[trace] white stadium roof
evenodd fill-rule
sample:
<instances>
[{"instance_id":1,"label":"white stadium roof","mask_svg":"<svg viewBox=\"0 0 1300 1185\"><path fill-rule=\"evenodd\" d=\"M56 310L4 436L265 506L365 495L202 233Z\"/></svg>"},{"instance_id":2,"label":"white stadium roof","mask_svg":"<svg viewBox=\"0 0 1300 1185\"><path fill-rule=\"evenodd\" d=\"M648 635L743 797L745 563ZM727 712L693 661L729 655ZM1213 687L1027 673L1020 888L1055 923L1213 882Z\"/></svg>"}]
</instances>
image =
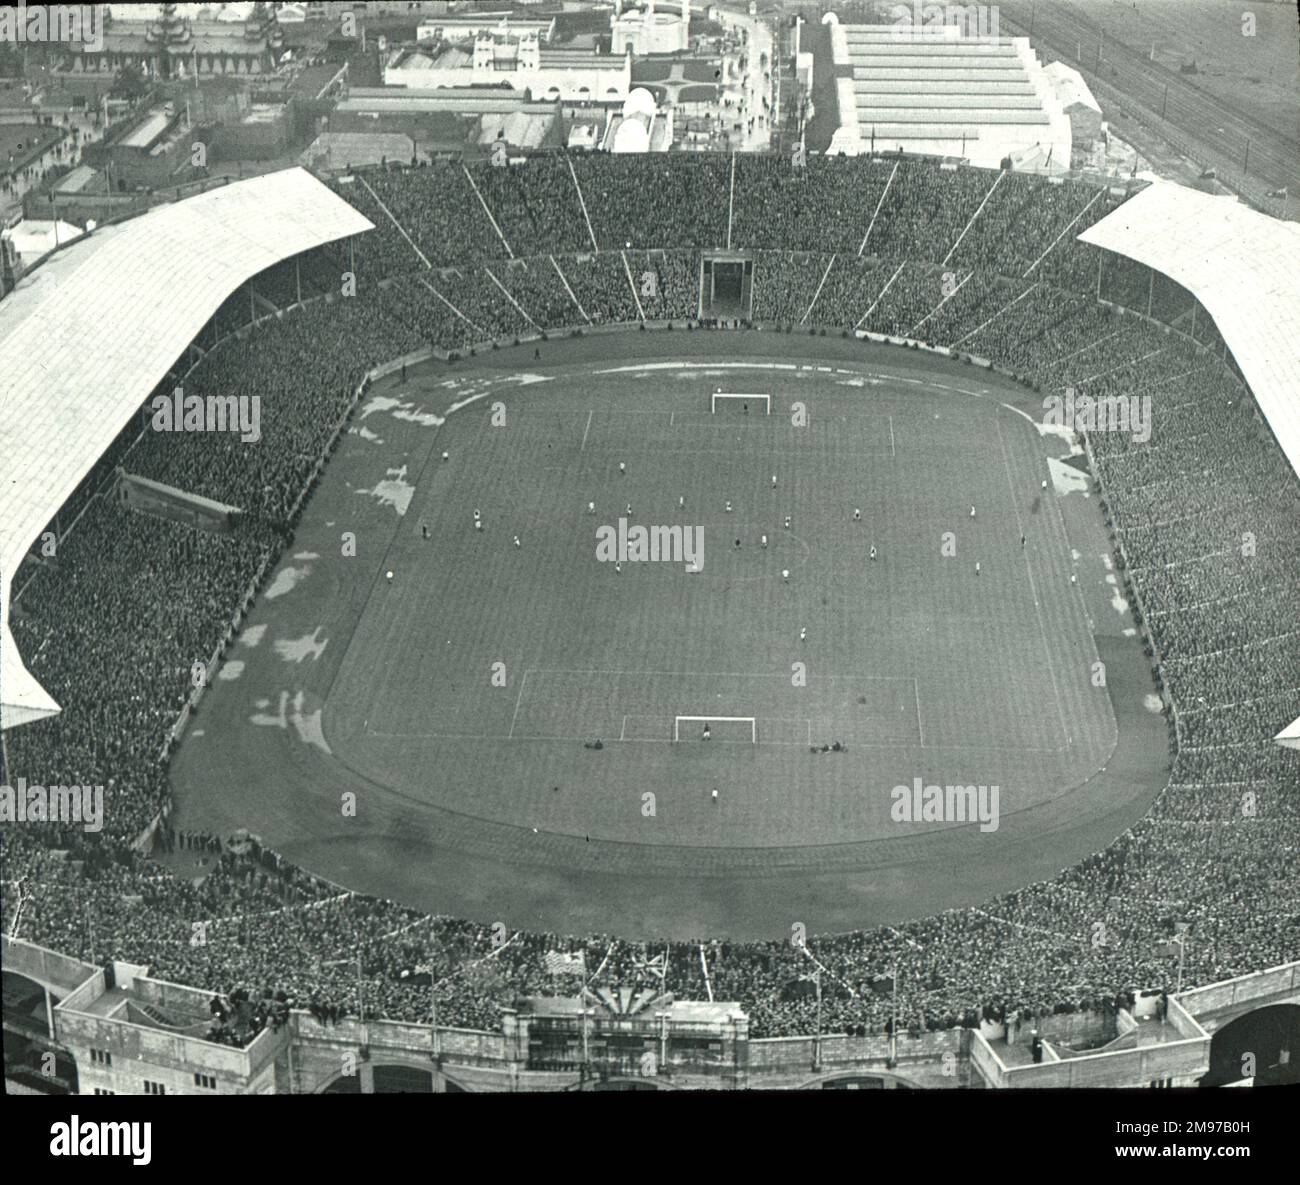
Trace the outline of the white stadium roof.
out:
<instances>
[{"instance_id":1,"label":"white stadium roof","mask_svg":"<svg viewBox=\"0 0 1300 1185\"><path fill-rule=\"evenodd\" d=\"M0 448L4 480L0 484L0 729L58 713L58 705L25 668L9 631L10 584L22 560L49 522L226 298L251 276L300 252L373 228L371 223L306 171L289 169L221 187L115 226L101 228L58 253L25 277L0 306Z\"/></svg>"},{"instance_id":2,"label":"white stadium roof","mask_svg":"<svg viewBox=\"0 0 1300 1185\"><path fill-rule=\"evenodd\" d=\"M1059 168L1070 167L1073 137L1070 121L1028 39L978 35L964 36L958 26L914 27L895 24L863 25L834 23L829 34L839 126L832 139L831 152L900 151L930 155L961 156L976 165L994 168L1008 155L1037 148Z\"/></svg>"},{"instance_id":3,"label":"white stadium roof","mask_svg":"<svg viewBox=\"0 0 1300 1185\"><path fill-rule=\"evenodd\" d=\"M1190 290L1213 319L1294 471L1300 476L1300 225L1258 213L1230 196L1212 196L1168 182L1155 182L1078 236L1082 240L1150 266Z\"/></svg>"},{"instance_id":4,"label":"white stadium roof","mask_svg":"<svg viewBox=\"0 0 1300 1185\"><path fill-rule=\"evenodd\" d=\"M1078 237L1083 240L1146 264L1186 287L1209 313L1251 388L1258 405L1295 472L1300 476L1300 225L1262 215L1230 196L1212 196L1168 182L1155 182ZM1279 744L1300 749L1300 717L1275 737Z\"/></svg>"}]
</instances>

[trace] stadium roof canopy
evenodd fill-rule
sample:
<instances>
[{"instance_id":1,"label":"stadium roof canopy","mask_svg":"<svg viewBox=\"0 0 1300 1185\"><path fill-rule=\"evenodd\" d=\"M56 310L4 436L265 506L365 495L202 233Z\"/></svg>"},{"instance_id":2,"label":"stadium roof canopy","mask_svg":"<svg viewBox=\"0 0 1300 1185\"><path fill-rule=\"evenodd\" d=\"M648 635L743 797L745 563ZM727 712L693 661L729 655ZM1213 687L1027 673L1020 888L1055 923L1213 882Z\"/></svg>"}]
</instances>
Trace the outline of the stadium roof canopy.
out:
<instances>
[{"instance_id":1,"label":"stadium roof canopy","mask_svg":"<svg viewBox=\"0 0 1300 1185\"><path fill-rule=\"evenodd\" d=\"M1155 182L1078 236L1082 240L1150 266L1188 289L1208 312L1254 394L1259 407L1294 470L1300 476L1300 225L1260 214L1231 196L1212 196L1168 182Z\"/></svg>"},{"instance_id":2,"label":"stadium roof canopy","mask_svg":"<svg viewBox=\"0 0 1300 1185\"><path fill-rule=\"evenodd\" d=\"M250 277L286 258L345 236L373 229L372 224L305 170L289 169L221 187L81 238L27 275L0 305L0 561L0 729L57 713L60 707L25 668L9 630L10 583L32 544L226 298Z\"/></svg>"}]
</instances>

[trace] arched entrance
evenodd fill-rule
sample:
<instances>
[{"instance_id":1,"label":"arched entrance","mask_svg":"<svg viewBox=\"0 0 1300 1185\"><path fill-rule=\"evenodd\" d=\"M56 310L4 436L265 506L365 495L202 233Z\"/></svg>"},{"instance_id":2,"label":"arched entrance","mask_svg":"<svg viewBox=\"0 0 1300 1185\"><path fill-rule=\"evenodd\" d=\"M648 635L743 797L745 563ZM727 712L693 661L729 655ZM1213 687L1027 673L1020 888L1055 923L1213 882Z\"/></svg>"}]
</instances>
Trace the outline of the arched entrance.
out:
<instances>
[{"instance_id":1,"label":"arched entrance","mask_svg":"<svg viewBox=\"0 0 1300 1185\"><path fill-rule=\"evenodd\" d=\"M1234 1085L1252 1079L1256 1086L1300 1083L1300 1004L1279 1004L1256 1009L1232 1021L1215 1032L1211 1042L1209 1071L1198 1083L1202 1087Z\"/></svg>"},{"instance_id":2,"label":"arched entrance","mask_svg":"<svg viewBox=\"0 0 1300 1185\"><path fill-rule=\"evenodd\" d=\"M379 1063L366 1075L360 1069L351 1075L339 1074L317 1092L324 1094L357 1094L364 1093L385 1094L464 1093L467 1089L443 1073L443 1091L435 1091L433 1071L420 1066L397 1063ZM367 1076L372 1084L369 1090L364 1087Z\"/></svg>"},{"instance_id":3,"label":"arched entrance","mask_svg":"<svg viewBox=\"0 0 1300 1185\"><path fill-rule=\"evenodd\" d=\"M809 1080L800 1085L801 1090L873 1090L914 1089L913 1084L904 1078L890 1072L858 1071L851 1071L823 1075Z\"/></svg>"}]
</instances>

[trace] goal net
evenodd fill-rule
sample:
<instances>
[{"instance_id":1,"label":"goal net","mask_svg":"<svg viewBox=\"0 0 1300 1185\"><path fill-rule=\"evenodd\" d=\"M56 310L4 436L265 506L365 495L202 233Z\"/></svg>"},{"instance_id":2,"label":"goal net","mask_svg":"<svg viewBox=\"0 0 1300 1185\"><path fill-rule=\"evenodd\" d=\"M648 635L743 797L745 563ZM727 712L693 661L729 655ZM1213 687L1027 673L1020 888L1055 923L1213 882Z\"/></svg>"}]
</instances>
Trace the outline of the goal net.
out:
<instances>
[{"instance_id":1,"label":"goal net","mask_svg":"<svg viewBox=\"0 0 1300 1185\"><path fill-rule=\"evenodd\" d=\"M717 390L711 395L711 413L716 415L720 407L727 410L758 414L771 415L771 396L766 393L728 393Z\"/></svg>"},{"instance_id":2,"label":"goal net","mask_svg":"<svg viewBox=\"0 0 1300 1185\"><path fill-rule=\"evenodd\" d=\"M702 741L707 728L710 740L740 742L757 743L756 721L755 717L731 716L703 716L679 715L674 717L673 741Z\"/></svg>"}]
</instances>

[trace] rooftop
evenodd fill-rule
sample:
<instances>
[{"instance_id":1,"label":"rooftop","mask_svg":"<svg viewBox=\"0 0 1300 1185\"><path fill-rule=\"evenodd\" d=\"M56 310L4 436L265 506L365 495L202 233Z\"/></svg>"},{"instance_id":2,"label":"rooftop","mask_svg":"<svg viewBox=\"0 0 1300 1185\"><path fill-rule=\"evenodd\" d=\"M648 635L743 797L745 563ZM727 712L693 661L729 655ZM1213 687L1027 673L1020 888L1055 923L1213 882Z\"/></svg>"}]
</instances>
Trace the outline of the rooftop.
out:
<instances>
[{"instance_id":1,"label":"rooftop","mask_svg":"<svg viewBox=\"0 0 1300 1185\"><path fill-rule=\"evenodd\" d=\"M0 723L3 729L58 712L58 705L27 670L9 631L10 580L38 536L220 305L243 281L281 260L339 238L372 229L371 223L302 169L294 168L227 185L93 233L28 273L0 304L0 373L6 378L0 410L0 450L8 479L0 488ZM173 282L183 268L186 284Z\"/></svg>"},{"instance_id":2,"label":"rooftop","mask_svg":"<svg viewBox=\"0 0 1300 1185\"><path fill-rule=\"evenodd\" d=\"M1079 236L1081 240L1144 263L1176 281L1193 294L1212 317L1293 469L1300 475L1300 225L1263 215L1229 196L1214 196L1161 180L1149 186Z\"/></svg>"}]
</instances>

